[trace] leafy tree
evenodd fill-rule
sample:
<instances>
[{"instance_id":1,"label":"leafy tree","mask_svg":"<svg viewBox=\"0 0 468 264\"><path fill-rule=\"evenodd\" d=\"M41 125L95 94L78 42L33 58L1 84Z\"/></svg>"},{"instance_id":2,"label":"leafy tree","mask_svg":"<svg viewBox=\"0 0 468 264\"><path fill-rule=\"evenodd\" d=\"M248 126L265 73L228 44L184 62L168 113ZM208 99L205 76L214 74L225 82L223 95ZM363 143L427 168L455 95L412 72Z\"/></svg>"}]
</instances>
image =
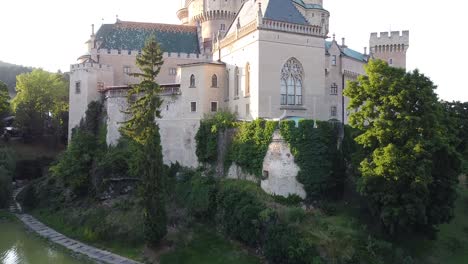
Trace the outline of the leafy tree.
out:
<instances>
[{"instance_id":1,"label":"leafy tree","mask_svg":"<svg viewBox=\"0 0 468 264\"><path fill-rule=\"evenodd\" d=\"M464 165L463 167L464 173L468 173L468 111L468 102L461 102L456 101L452 102L441 102L444 110L444 120L443 125L448 129L450 138L449 138L451 145L455 147L458 152L462 155Z\"/></svg>"},{"instance_id":2,"label":"leafy tree","mask_svg":"<svg viewBox=\"0 0 468 264\"><path fill-rule=\"evenodd\" d=\"M159 96L161 89L155 80L163 64L163 53L155 37L150 37L146 42L141 54L137 58L136 63L142 72L131 74L141 79L140 83L131 87L127 96L128 105L127 113L131 118L123 124L121 132L139 144L139 148L135 154L138 158L138 166L142 181L140 190L144 211L144 217L146 232L146 240L151 243L157 243L167 234L167 218L165 204L165 188L164 183L165 173L164 169L159 127L155 122L155 118L161 118L161 113L160 108L163 100Z\"/></svg>"},{"instance_id":3,"label":"leafy tree","mask_svg":"<svg viewBox=\"0 0 468 264\"><path fill-rule=\"evenodd\" d=\"M369 153L360 164L361 177L357 189L368 201L370 210L380 221L385 230L391 234L414 230L427 231L433 230L439 224L449 221L453 216L456 177L459 170L458 153L450 146L445 129L441 124L442 113L440 104L434 91L436 86L429 79L417 71L407 73L402 69L390 67L383 61L373 60L366 67L367 76L360 76L356 82L350 82L344 94L350 98L349 109L355 109L350 118L350 124L363 132L355 140Z\"/></svg>"},{"instance_id":4,"label":"leafy tree","mask_svg":"<svg viewBox=\"0 0 468 264\"><path fill-rule=\"evenodd\" d=\"M12 101L12 105L13 109L16 114L16 121L20 129L29 135L34 136L41 136L47 132L56 131L54 132L66 133L66 121L63 114L68 112L68 84L63 75L50 73L40 69L36 69L30 73L26 73L22 74L17 77L17 95Z\"/></svg>"},{"instance_id":5,"label":"leafy tree","mask_svg":"<svg viewBox=\"0 0 468 264\"><path fill-rule=\"evenodd\" d=\"M9 112L10 108L10 99L7 85L1 81L0 82L0 129L2 128L4 124L3 124L1 119Z\"/></svg>"}]
</instances>

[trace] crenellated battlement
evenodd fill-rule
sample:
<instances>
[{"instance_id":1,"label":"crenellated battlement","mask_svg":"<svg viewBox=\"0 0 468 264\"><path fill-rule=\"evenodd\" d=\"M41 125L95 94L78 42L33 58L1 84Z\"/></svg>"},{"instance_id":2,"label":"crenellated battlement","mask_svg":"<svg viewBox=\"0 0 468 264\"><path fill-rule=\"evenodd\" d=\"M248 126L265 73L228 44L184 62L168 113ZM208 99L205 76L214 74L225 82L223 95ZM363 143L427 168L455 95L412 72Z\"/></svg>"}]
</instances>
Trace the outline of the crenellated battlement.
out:
<instances>
[{"instance_id":1,"label":"crenellated battlement","mask_svg":"<svg viewBox=\"0 0 468 264\"><path fill-rule=\"evenodd\" d=\"M392 45L396 44L405 45L409 45L409 31L393 31L389 32L381 32L379 33L375 32L371 33L370 40L370 45L371 47L381 45Z\"/></svg>"},{"instance_id":2,"label":"crenellated battlement","mask_svg":"<svg viewBox=\"0 0 468 264\"><path fill-rule=\"evenodd\" d=\"M95 69L105 71L112 71L112 66L105 64L96 63L86 62L87 63L72 64L70 67L70 71L73 72L83 70Z\"/></svg>"},{"instance_id":3,"label":"crenellated battlement","mask_svg":"<svg viewBox=\"0 0 468 264\"><path fill-rule=\"evenodd\" d=\"M196 21L201 23L206 21L215 20L226 20L231 21L235 19L237 13L224 10L209 10L192 17L191 16L191 21Z\"/></svg>"}]
</instances>

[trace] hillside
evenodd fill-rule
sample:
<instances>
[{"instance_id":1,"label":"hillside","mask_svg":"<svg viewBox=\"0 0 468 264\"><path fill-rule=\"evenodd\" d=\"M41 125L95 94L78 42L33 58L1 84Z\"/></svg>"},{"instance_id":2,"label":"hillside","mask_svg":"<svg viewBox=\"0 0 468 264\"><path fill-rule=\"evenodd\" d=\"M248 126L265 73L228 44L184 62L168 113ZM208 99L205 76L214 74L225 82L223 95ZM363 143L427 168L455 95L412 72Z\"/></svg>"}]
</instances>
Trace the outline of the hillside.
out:
<instances>
[{"instance_id":1,"label":"hillside","mask_svg":"<svg viewBox=\"0 0 468 264\"><path fill-rule=\"evenodd\" d=\"M16 78L16 76L23 73L29 72L33 71L31 67L26 67L18 65L7 63L0 61L0 80L7 84L10 94L15 94Z\"/></svg>"}]
</instances>

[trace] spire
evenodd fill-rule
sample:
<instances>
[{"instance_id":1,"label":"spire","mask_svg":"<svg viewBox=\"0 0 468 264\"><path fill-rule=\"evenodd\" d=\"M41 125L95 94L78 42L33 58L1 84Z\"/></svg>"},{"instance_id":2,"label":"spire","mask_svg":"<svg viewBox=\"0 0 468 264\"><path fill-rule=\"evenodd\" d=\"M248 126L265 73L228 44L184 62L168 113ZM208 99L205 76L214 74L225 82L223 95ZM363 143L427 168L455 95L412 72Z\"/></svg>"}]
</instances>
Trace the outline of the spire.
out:
<instances>
[{"instance_id":1,"label":"spire","mask_svg":"<svg viewBox=\"0 0 468 264\"><path fill-rule=\"evenodd\" d=\"M92 29L92 33L91 36L94 36L95 35L95 31L94 24L91 25Z\"/></svg>"},{"instance_id":2,"label":"spire","mask_svg":"<svg viewBox=\"0 0 468 264\"><path fill-rule=\"evenodd\" d=\"M258 4L258 8L257 19L258 25L262 25L263 23L263 15L261 2L259 0Z\"/></svg>"}]
</instances>

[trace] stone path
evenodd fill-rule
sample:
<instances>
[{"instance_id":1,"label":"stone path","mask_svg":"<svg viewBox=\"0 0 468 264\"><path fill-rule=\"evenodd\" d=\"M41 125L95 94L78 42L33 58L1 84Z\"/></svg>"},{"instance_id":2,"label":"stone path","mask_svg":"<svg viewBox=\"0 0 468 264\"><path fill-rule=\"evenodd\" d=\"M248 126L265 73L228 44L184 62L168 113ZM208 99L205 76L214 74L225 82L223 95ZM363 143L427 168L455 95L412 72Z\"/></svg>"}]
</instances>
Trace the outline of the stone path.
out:
<instances>
[{"instance_id":1,"label":"stone path","mask_svg":"<svg viewBox=\"0 0 468 264\"><path fill-rule=\"evenodd\" d=\"M11 204L10 209L17 217L20 220L31 230L38 234L38 235L64 247L73 252L84 255L98 263L113 264L142 264L140 263L123 257L104 250L101 250L91 246L89 246L80 242L69 238L48 227L30 215L21 213L21 207L16 201L16 196L22 190L16 190L13 195L13 199L14 203Z\"/></svg>"}]
</instances>

